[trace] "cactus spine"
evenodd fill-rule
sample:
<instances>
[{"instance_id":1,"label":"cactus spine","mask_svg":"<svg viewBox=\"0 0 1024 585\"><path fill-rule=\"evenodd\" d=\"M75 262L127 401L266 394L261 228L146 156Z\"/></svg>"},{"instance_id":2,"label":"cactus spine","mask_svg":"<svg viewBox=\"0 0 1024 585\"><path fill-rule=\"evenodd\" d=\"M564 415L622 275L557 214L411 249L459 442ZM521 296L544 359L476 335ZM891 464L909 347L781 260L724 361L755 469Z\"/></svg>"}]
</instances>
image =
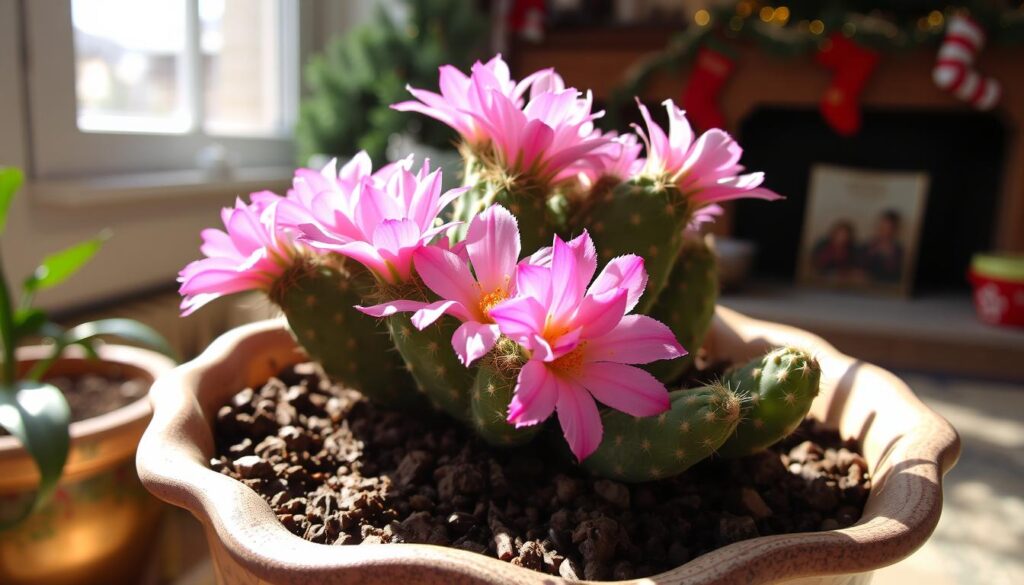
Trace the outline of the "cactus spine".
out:
<instances>
[{"instance_id":1,"label":"cactus spine","mask_svg":"<svg viewBox=\"0 0 1024 585\"><path fill-rule=\"evenodd\" d=\"M687 237L684 241L677 261L671 272L668 282L651 311L651 316L669 326L682 346L688 351L688 355L672 360L665 360L652 363L648 369L664 383L670 384L676 380L691 366L709 328L713 317L718 293L718 270L716 257L708 243L702 238Z\"/></svg>"},{"instance_id":2,"label":"cactus spine","mask_svg":"<svg viewBox=\"0 0 1024 585\"><path fill-rule=\"evenodd\" d=\"M806 352L793 348L779 348L736 369L726 375L724 382L744 399L741 421L734 434L720 449L722 456L737 457L748 455L766 448L793 432L808 413L811 405L819 390L820 368L816 360Z\"/></svg>"},{"instance_id":3,"label":"cactus spine","mask_svg":"<svg viewBox=\"0 0 1024 585\"><path fill-rule=\"evenodd\" d=\"M283 311L294 335L310 357L320 363L329 377L343 382L358 390L376 403L393 408L411 408L423 406L421 396L407 392L412 384L408 375L401 367L401 360L389 342L386 330L379 324L357 312L352 306L362 303L362 295L373 283L372 277L363 269L350 263L334 263L319 257L300 257L292 268L279 278L269 296Z\"/></svg>"},{"instance_id":4,"label":"cactus spine","mask_svg":"<svg viewBox=\"0 0 1024 585\"><path fill-rule=\"evenodd\" d=\"M669 410L657 416L638 418L616 411L605 411L602 415L604 435L599 449L581 463L595 475L631 482L648 481L677 475L716 451L733 432L739 422L740 412L740 399L722 383L697 388L670 392L671 405Z\"/></svg>"},{"instance_id":5,"label":"cactus spine","mask_svg":"<svg viewBox=\"0 0 1024 585\"><path fill-rule=\"evenodd\" d=\"M589 199L587 209L581 214L582 222L575 227L579 230L587 228L600 243L600 249L605 260L628 253L634 253L643 257L648 275L648 285L635 312L647 314L667 282L683 242L683 233L693 215L690 205L675 186L656 183L648 179L640 179L622 183L599 200Z\"/></svg>"},{"instance_id":6,"label":"cactus spine","mask_svg":"<svg viewBox=\"0 0 1024 585\"><path fill-rule=\"evenodd\" d=\"M517 428L507 421L508 406L512 399L517 382L517 374L523 363L525 358L517 344L505 338L500 341L498 345L478 366L472 392L470 418L473 426L480 436L490 443L499 446L509 446L525 444L535 437L543 425Z\"/></svg>"}]
</instances>

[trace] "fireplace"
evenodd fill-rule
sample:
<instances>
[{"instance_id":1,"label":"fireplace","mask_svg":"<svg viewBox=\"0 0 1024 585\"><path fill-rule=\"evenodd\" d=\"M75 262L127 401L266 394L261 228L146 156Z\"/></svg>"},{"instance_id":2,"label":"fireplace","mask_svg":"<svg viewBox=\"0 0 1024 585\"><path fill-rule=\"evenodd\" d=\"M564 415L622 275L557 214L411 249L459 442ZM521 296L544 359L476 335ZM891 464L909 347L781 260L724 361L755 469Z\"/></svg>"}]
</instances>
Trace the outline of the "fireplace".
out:
<instances>
[{"instance_id":1,"label":"fireplace","mask_svg":"<svg viewBox=\"0 0 1024 585\"><path fill-rule=\"evenodd\" d=\"M776 280L791 280L794 276L808 194L808 180L812 166L821 163L875 170L924 171L930 180L913 285L917 292L968 288L964 275L973 253L990 249L996 244L992 228L995 223L1004 166L1007 131L997 115L961 110L937 110L865 109L862 130L853 137L839 137L825 124L816 109L761 106L745 118L738 131L744 150L743 163L749 168L766 172L766 185L787 197L787 201L774 204L746 200L735 205L734 235L758 242L755 272L759 276Z\"/></svg>"}]
</instances>

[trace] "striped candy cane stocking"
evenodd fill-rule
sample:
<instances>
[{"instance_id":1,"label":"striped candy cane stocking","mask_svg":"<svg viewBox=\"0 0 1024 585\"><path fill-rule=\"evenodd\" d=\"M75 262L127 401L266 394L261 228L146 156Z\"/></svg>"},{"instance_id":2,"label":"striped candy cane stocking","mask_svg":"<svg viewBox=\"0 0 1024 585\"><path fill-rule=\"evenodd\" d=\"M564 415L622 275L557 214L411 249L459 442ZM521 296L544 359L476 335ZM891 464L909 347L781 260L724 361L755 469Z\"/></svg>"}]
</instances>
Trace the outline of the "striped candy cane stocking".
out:
<instances>
[{"instance_id":1,"label":"striped candy cane stocking","mask_svg":"<svg viewBox=\"0 0 1024 585\"><path fill-rule=\"evenodd\" d=\"M974 61L985 44L985 33L975 21L966 16L957 15L950 18L944 39L939 49L933 75L933 79L937 86L961 100L969 103L978 110L987 110L992 108L1001 98L1001 86L996 79L982 75L974 67Z\"/></svg>"}]
</instances>

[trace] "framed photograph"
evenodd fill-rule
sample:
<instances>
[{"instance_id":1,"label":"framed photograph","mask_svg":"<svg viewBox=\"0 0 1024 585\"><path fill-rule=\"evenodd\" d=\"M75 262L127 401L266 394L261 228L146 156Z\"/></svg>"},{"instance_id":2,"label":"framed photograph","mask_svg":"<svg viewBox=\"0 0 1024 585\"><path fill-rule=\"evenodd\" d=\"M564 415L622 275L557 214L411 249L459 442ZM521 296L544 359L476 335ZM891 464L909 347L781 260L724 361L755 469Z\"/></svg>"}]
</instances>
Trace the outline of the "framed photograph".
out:
<instances>
[{"instance_id":1,"label":"framed photograph","mask_svg":"<svg viewBox=\"0 0 1024 585\"><path fill-rule=\"evenodd\" d=\"M909 296L912 285L921 226L923 222L929 179L928 173L865 170L827 165L812 166L798 268L798 279L801 284Z\"/></svg>"}]
</instances>

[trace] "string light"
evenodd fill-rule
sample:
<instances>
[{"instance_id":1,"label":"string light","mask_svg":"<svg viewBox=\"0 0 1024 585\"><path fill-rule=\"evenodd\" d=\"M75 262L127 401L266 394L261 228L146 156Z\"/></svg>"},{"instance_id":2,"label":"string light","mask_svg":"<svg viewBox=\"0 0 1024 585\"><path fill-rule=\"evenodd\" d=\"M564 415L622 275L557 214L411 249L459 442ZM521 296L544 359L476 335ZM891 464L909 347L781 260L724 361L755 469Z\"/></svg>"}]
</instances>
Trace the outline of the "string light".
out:
<instances>
[{"instance_id":1,"label":"string light","mask_svg":"<svg viewBox=\"0 0 1024 585\"><path fill-rule=\"evenodd\" d=\"M760 19L764 22L768 22L772 21L775 11L773 7L765 6L760 9L759 14Z\"/></svg>"},{"instance_id":2,"label":"string light","mask_svg":"<svg viewBox=\"0 0 1024 585\"><path fill-rule=\"evenodd\" d=\"M694 17L694 21L697 25L702 27L706 26L710 23L711 17L709 12L705 9L700 9L695 12Z\"/></svg>"},{"instance_id":3,"label":"string light","mask_svg":"<svg viewBox=\"0 0 1024 585\"><path fill-rule=\"evenodd\" d=\"M820 20L816 19L810 22L809 27L810 32L815 35L821 35L824 31L824 23Z\"/></svg>"},{"instance_id":4,"label":"string light","mask_svg":"<svg viewBox=\"0 0 1024 585\"><path fill-rule=\"evenodd\" d=\"M743 0L737 4L736 9L736 14L741 17L745 18L750 16L753 10L752 3L748 0Z\"/></svg>"},{"instance_id":5,"label":"string light","mask_svg":"<svg viewBox=\"0 0 1024 585\"><path fill-rule=\"evenodd\" d=\"M932 10L929 14L927 18L927 23L933 28L943 25L944 17L941 11L937 10Z\"/></svg>"},{"instance_id":6,"label":"string light","mask_svg":"<svg viewBox=\"0 0 1024 585\"><path fill-rule=\"evenodd\" d=\"M783 25L787 23L790 17L790 9L786 6L780 6L775 9L773 17L775 21Z\"/></svg>"}]
</instances>

